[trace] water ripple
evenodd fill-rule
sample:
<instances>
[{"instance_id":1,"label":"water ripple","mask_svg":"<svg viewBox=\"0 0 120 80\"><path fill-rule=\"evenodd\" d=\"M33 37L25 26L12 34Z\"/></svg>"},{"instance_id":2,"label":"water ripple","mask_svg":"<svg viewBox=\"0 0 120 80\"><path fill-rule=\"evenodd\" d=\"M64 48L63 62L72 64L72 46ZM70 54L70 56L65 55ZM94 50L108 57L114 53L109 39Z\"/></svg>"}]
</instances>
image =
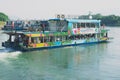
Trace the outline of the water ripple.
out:
<instances>
[{"instance_id":1,"label":"water ripple","mask_svg":"<svg viewBox=\"0 0 120 80\"><path fill-rule=\"evenodd\" d=\"M0 62L3 61L1 62L9 63L8 60L8 59L12 58L10 59L15 59L23 52L17 51L12 52L8 50L3 50L1 51L0 49Z\"/></svg>"}]
</instances>

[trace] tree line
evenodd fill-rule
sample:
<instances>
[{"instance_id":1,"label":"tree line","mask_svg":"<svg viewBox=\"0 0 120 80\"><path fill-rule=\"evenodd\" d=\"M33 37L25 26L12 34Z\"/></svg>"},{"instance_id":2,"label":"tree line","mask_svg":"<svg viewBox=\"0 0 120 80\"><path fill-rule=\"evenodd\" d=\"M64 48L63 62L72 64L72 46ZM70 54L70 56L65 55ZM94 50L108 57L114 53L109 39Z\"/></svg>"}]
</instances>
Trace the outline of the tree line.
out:
<instances>
[{"instance_id":1,"label":"tree line","mask_svg":"<svg viewBox=\"0 0 120 80\"><path fill-rule=\"evenodd\" d=\"M112 15L103 16L100 14L95 14L97 15L93 15L93 19L99 19L103 22L100 23L107 25L108 26L120 26L120 16Z\"/></svg>"},{"instance_id":2,"label":"tree line","mask_svg":"<svg viewBox=\"0 0 120 80\"><path fill-rule=\"evenodd\" d=\"M120 26L120 16L112 15L102 16L104 15L99 14L96 14L92 15L93 20L94 19L101 20L101 24L105 24L107 26ZM9 20L8 14L7 16L5 13L0 12L0 21L5 21ZM83 15L78 18L83 18L86 19L84 18L88 19L89 15Z\"/></svg>"},{"instance_id":3,"label":"tree line","mask_svg":"<svg viewBox=\"0 0 120 80\"><path fill-rule=\"evenodd\" d=\"M98 14L94 14L93 16L92 14L92 19L94 19L101 20L101 24L105 24L107 26L120 26L120 16L112 15L102 16L104 15ZM89 15L83 15L78 18L84 18L88 19L89 17Z\"/></svg>"}]
</instances>

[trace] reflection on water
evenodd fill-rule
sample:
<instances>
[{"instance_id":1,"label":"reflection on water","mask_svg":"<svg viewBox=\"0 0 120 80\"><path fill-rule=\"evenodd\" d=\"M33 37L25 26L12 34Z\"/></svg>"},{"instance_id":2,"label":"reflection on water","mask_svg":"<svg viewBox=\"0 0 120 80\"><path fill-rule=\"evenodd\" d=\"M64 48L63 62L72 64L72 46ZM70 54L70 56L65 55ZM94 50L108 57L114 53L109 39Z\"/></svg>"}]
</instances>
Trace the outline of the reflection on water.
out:
<instances>
[{"instance_id":1,"label":"reflection on water","mask_svg":"<svg viewBox=\"0 0 120 80\"><path fill-rule=\"evenodd\" d=\"M61 48L44 50L39 51L25 52L26 53L18 52L4 52L0 53L0 79L3 80L119 80L120 78L120 72L119 74L120 68L120 62L119 64L120 58L119 49L120 45L118 45L120 38L118 36L116 31L120 32L119 31L120 28L112 28L111 32L116 34L110 34L110 36L113 36L114 35L114 40L111 41L113 42L97 44L83 45L78 46Z\"/></svg>"}]
</instances>

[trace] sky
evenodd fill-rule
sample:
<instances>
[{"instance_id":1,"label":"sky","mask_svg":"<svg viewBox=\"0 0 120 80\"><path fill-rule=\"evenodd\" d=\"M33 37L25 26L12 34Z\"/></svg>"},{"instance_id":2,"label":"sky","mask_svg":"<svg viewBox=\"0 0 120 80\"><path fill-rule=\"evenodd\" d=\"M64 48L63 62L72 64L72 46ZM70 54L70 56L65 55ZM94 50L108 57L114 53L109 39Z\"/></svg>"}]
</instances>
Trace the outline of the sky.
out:
<instances>
[{"instance_id":1,"label":"sky","mask_svg":"<svg viewBox=\"0 0 120 80\"><path fill-rule=\"evenodd\" d=\"M90 10L93 13L91 14L95 14L99 13L103 15L112 15L110 14L119 15L120 17L120 0L0 0L0 12L2 12L6 14L12 18L27 19L43 19L52 18L57 14L74 15L82 15L86 14L85 15L89 13Z\"/></svg>"}]
</instances>

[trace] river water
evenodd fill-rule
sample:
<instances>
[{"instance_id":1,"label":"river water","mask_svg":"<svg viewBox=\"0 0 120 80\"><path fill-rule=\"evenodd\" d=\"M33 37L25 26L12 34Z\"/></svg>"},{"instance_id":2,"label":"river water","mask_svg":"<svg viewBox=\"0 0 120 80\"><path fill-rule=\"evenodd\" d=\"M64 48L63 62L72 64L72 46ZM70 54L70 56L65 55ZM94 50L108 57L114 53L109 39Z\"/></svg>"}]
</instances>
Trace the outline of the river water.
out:
<instances>
[{"instance_id":1,"label":"river water","mask_svg":"<svg viewBox=\"0 0 120 80\"><path fill-rule=\"evenodd\" d=\"M11 52L10 50L4 49L4 48L0 46L0 80L120 80L120 32L119 34L120 29L119 27L111 28L109 27L110 30L109 35L111 37L115 37L110 42L106 43L81 45L72 47L68 47L52 49L38 51L26 52L22 53L24 52L17 51ZM0 35L0 44L7 39L7 37L4 33L3 35L1 30Z\"/></svg>"}]
</instances>

